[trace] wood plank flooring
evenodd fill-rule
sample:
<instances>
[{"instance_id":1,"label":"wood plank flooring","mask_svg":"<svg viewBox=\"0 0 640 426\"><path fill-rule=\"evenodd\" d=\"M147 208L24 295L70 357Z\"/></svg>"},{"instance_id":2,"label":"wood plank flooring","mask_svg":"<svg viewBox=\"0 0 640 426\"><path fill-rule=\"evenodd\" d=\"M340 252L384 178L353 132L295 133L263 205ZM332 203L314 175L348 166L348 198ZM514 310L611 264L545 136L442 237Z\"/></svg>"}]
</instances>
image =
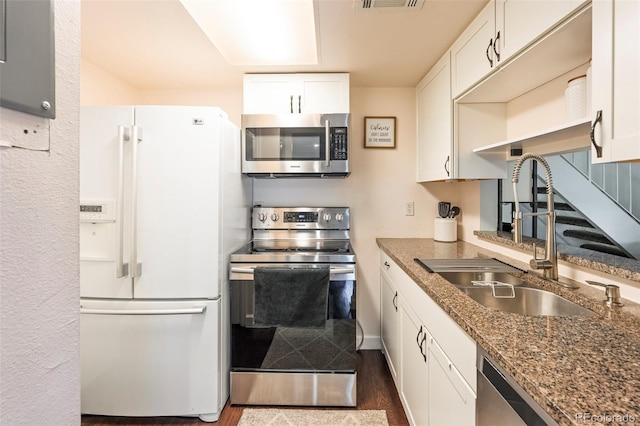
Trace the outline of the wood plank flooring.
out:
<instances>
[{"instance_id":1,"label":"wood plank flooring","mask_svg":"<svg viewBox=\"0 0 640 426\"><path fill-rule=\"evenodd\" d=\"M391 376L383 354L378 350L362 350L357 353L358 368L357 399L357 409L364 410L385 409L390 426L401 426L408 425L407 419ZM196 418L174 417L147 417L143 418L82 415L81 426L109 426L113 425L136 426L140 425L153 426L166 426L183 425L202 426L207 424ZM218 421L211 425L236 426L241 416L243 408L242 406L232 406L227 403Z\"/></svg>"}]
</instances>

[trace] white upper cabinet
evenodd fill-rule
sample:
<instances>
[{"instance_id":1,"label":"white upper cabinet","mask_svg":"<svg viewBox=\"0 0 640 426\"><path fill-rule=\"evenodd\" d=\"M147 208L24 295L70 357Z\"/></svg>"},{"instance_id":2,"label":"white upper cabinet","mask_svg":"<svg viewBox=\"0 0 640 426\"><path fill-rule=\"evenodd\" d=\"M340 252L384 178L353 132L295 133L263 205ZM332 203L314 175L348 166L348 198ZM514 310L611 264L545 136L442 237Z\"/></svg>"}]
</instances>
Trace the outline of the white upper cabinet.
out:
<instances>
[{"instance_id":1,"label":"white upper cabinet","mask_svg":"<svg viewBox=\"0 0 640 426\"><path fill-rule=\"evenodd\" d=\"M243 114L278 114L319 113L349 113L349 73L293 73L291 74L245 74L244 78L243 99Z\"/></svg>"},{"instance_id":2,"label":"white upper cabinet","mask_svg":"<svg viewBox=\"0 0 640 426\"><path fill-rule=\"evenodd\" d=\"M583 0L491 0L451 47L452 55L452 96L456 98L503 64L517 53L533 43L541 36L558 25L577 8L586 1Z\"/></svg>"},{"instance_id":3,"label":"white upper cabinet","mask_svg":"<svg viewBox=\"0 0 640 426\"><path fill-rule=\"evenodd\" d=\"M453 146L452 129L453 125L452 118L453 104L451 94L450 56L448 51L423 79L417 87L417 182L424 182L451 179L453 175L452 164Z\"/></svg>"},{"instance_id":4,"label":"white upper cabinet","mask_svg":"<svg viewBox=\"0 0 640 426\"><path fill-rule=\"evenodd\" d=\"M497 64L496 52L494 52L495 20L495 0L491 0L451 47L452 78L451 82L453 99L455 98L491 71Z\"/></svg>"},{"instance_id":5,"label":"white upper cabinet","mask_svg":"<svg viewBox=\"0 0 640 426\"><path fill-rule=\"evenodd\" d=\"M417 107L417 147L416 178L417 182L443 181L457 179L489 179L502 178L505 173L504 159L498 156L480 156L473 153L473 149L484 144L492 138L504 136L495 134L504 128L501 119L502 108L498 108L498 122L494 110L477 114L474 111L457 106L454 121L454 105L451 95L451 76L450 55L448 51L420 82L416 89ZM478 128L486 129L479 135Z\"/></svg>"},{"instance_id":6,"label":"white upper cabinet","mask_svg":"<svg viewBox=\"0 0 640 426\"><path fill-rule=\"evenodd\" d=\"M592 138L595 144L602 148L602 155L598 155L596 148L592 147L592 163L636 160L640 158L640 2L624 0L598 0L593 2L593 21L592 110L594 116L592 126Z\"/></svg>"},{"instance_id":7,"label":"white upper cabinet","mask_svg":"<svg viewBox=\"0 0 640 426\"><path fill-rule=\"evenodd\" d=\"M499 47L497 49L500 55L500 61L503 61L529 44L546 31L552 28L581 4L584 0L554 0L550 1L530 0L496 0L495 12L496 16L496 38Z\"/></svg>"}]
</instances>

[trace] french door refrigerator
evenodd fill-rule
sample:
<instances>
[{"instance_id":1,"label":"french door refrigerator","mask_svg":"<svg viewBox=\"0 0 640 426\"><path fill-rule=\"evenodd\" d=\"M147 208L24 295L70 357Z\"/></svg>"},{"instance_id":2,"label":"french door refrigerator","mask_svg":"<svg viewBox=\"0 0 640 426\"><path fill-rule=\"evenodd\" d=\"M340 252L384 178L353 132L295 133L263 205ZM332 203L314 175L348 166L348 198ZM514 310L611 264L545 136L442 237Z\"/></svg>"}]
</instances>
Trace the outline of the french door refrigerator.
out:
<instances>
[{"instance_id":1,"label":"french door refrigerator","mask_svg":"<svg viewBox=\"0 0 640 426\"><path fill-rule=\"evenodd\" d=\"M250 236L249 220L251 197L251 184L240 173L240 132L219 108L209 107L136 106L94 106L81 108L80 180L81 380L81 412L85 414L128 416L197 416L206 421L216 421L228 397L228 380L230 356L228 259L231 252L246 244Z\"/></svg>"}]
</instances>

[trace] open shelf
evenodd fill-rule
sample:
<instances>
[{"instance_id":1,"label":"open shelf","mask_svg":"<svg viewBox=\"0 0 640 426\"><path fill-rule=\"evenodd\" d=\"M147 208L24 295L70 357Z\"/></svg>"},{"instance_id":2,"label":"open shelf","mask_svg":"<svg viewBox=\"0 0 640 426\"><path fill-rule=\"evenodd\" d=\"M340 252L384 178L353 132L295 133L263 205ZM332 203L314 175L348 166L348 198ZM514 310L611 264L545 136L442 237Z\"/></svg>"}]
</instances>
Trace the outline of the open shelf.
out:
<instances>
[{"instance_id":1,"label":"open shelf","mask_svg":"<svg viewBox=\"0 0 640 426\"><path fill-rule=\"evenodd\" d=\"M589 142L588 138L591 122L589 117L583 117L583 118L539 131L487 145L473 149L473 152L478 154L489 153L504 153L508 155L511 149L521 148L524 149L533 145L540 145L564 139L569 139L585 137L585 147L589 147Z\"/></svg>"}]
</instances>

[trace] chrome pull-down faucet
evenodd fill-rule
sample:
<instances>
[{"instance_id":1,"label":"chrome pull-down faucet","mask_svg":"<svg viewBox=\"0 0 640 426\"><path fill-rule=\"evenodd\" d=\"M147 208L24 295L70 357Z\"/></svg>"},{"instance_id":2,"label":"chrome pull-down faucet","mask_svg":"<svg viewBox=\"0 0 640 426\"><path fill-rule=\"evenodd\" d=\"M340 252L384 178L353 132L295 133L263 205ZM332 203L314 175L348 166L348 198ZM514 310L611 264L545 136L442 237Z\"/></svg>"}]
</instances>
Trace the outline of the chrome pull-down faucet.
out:
<instances>
[{"instance_id":1,"label":"chrome pull-down faucet","mask_svg":"<svg viewBox=\"0 0 640 426\"><path fill-rule=\"evenodd\" d=\"M533 259L530 260L530 265L532 269L542 269L544 278L558 281L558 273L557 252L555 240L555 215L552 178L550 167L545 159L535 154L529 153L524 153L516 162L513 173L512 178L515 206L514 219L514 229L513 238L515 243L522 243L522 219L523 213L520 211L517 190L517 185L522 164L529 159L538 161L545 169L547 201L547 213L527 213L524 215L537 216L546 216L547 220L545 250L545 257L541 260L537 256L535 243L533 246Z\"/></svg>"}]
</instances>

